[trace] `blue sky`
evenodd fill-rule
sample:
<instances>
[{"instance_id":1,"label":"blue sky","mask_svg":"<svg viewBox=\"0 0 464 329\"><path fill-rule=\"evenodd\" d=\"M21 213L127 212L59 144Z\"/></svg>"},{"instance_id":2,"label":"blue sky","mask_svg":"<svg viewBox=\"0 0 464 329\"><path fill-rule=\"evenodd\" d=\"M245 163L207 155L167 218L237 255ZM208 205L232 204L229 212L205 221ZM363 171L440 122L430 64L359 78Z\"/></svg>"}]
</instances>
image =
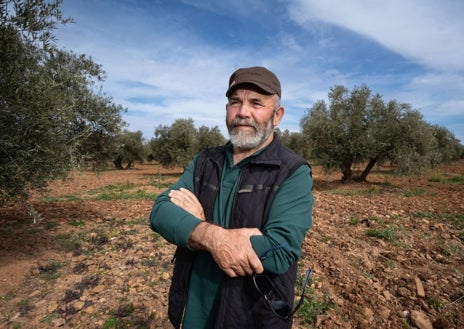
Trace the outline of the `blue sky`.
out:
<instances>
[{"instance_id":1,"label":"blue sky","mask_svg":"<svg viewBox=\"0 0 464 329\"><path fill-rule=\"evenodd\" d=\"M230 74L239 67L266 66L277 74L282 84L282 103L287 110L279 128L300 131L299 121L317 100L326 100L330 88L341 84L351 90L355 86L367 85L373 93L381 94L385 102L393 99L410 104L422 113L425 121L448 128L464 143L464 21L462 17L464 1L453 0L227 0L65 0L62 6L64 15L73 17L75 22L57 30L58 47L91 56L107 73L103 91L128 110L123 117L131 131L142 131L146 139L152 138L157 125L171 125L177 118L192 118L197 128L203 125L211 127L218 126L226 138L225 115L225 92Z\"/></svg>"}]
</instances>

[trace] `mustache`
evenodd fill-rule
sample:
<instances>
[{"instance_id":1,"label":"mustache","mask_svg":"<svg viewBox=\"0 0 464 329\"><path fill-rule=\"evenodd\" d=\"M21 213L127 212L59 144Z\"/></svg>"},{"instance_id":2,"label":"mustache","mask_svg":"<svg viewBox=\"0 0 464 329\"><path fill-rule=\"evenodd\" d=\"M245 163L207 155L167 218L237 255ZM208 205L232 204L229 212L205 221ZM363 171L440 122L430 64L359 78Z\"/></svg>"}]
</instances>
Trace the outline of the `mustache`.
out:
<instances>
[{"instance_id":1,"label":"mustache","mask_svg":"<svg viewBox=\"0 0 464 329\"><path fill-rule=\"evenodd\" d=\"M245 119L236 118L238 119L234 119L231 123L232 128L233 127L240 126L249 126L255 128L253 129L257 129L259 128L258 124L251 120Z\"/></svg>"}]
</instances>

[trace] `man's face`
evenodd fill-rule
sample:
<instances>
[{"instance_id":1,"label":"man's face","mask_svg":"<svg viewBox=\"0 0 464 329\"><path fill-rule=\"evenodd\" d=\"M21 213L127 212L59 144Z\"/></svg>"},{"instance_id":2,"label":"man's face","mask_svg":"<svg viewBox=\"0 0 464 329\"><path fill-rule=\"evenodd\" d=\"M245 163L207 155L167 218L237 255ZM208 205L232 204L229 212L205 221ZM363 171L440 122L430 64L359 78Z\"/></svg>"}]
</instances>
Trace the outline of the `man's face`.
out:
<instances>
[{"instance_id":1,"label":"man's face","mask_svg":"<svg viewBox=\"0 0 464 329\"><path fill-rule=\"evenodd\" d=\"M249 150L258 147L270 139L275 127L280 121L283 115L283 107L277 106L278 98L276 95L267 95L259 93L255 88L244 88L235 90L229 98L226 108L227 110L226 121L231 141L234 146L244 150Z\"/></svg>"}]
</instances>

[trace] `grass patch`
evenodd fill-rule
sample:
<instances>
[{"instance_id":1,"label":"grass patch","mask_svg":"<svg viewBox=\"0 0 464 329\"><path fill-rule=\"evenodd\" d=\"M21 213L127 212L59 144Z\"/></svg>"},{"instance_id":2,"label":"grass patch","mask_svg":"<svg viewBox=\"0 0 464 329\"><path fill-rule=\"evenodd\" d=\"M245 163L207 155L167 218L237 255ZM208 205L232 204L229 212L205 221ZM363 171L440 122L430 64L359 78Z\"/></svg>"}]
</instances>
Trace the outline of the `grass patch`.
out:
<instances>
[{"instance_id":1,"label":"grass patch","mask_svg":"<svg viewBox=\"0 0 464 329\"><path fill-rule=\"evenodd\" d=\"M84 200L80 197L75 195L64 195L62 196L49 196L42 199L43 201L48 202L63 202L76 201L80 201Z\"/></svg>"},{"instance_id":2,"label":"grass patch","mask_svg":"<svg viewBox=\"0 0 464 329\"><path fill-rule=\"evenodd\" d=\"M305 298L303 303L297 311L296 313L301 319L304 324L315 324L317 315L324 314L329 310L335 307L335 303L331 299L329 295L325 294L321 297L318 297L315 292L311 287L312 278L311 277L306 290ZM301 291L305 278L305 276L298 272L296 284L298 288L296 294L297 296L301 295Z\"/></svg>"},{"instance_id":3,"label":"grass patch","mask_svg":"<svg viewBox=\"0 0 464 329\"><path fill-rule=\"evenodd\" d=\"M423 196L427 194L427 192L423 189L412 189L414 190L404 191L403 194L404 196L408 197Z\"/></svg>"},{"instance_id":4,"label":"grass patch","mask_svg":"<svg viewBox=\"0 0 464 329\"><path fill-rule=\"evenodd\" d=\"M29 312L33 307L31 304L29 299L24 299L19 302L18 302L17 306L21 314L25 314Z\"/></svg>"},{"instance_id":5,"label":"grass patch","mask_svg":"<svg viewBox=\"0 0 464 329\"><path fill-rule=\"evenodd\" d=\"M369 187L371 188L355 189L349 190L341 189L337 189L332 191L332 193L336 195L347 196L357 196L370 197L377 196L382 194L382 192L374 187Z\"/></svg>"},{"instance_id":6,"label":"grass patch","mask_svg":"<svg viewBox=\"0 0 464 329\"><path fill-rule=\"evenodd\" d=\"M420 212L414 212L413 216L419 218L424 218L432 220L442 220L458 228L464 229L464 214L459 214L445 213L437 214L430 212Z\"/></svg>"},{"instance_id":7,"label":"grass patch","mask_svg":"<svg viewBox=\"0 0 464 329\"><path fill-rule=\"evenodd\" d=\"M448 174L449 175L440 174L438 175L436 175L429 179L430 182L434 182L446 184L464 184L464 175L457 175L459 174L454 175Z\"/></svg>"},{"instance_id":8,"label":"grass patch","mask_svg":"<svg viewBox=\"0 0 464 329\"><path fill-rule=\"evenodd\" d=\"M350 217L349 220L349 225L356 225L360 223L361 222L359 218L355 215L354 215Z\"/></svg>"},{"instance_id":9,"label":"grass patch","mask_svg":"<svg viewBox=\"0 0 464 329\"><path fill-rule=\"evenodd\" d=\"M120 325L120 320L116 318L112 317L108 319L103 323L102 329L108 329L119 328L121 324Z\"/></svg>"},{"instance_id":10,"label":"grass patch","mask_svg":"<svg viewBox=\"0 0 464 329\"><path fill-rule=\"evenodd\" d=\"M82 241L77 237L74 235L70 233L63 233L55 236L55 240L59 242L62 246L66 252L75 252L79 251L82 245Z\"/></svg>"},{"instance_id":11,"label":"grass patch","mask_svg":"<svg viewBox=\"0 0 464 329\"><path fill-rule=\"evenodd\" d=\"M103 192L94 197L95 200L102 201L118 200L125 199L149 200L153 200L159 195L156 193L146 192L146 191L139 189L140 190L132 191L111 191Z\"/></svg>"},{"instance_id":12,"label":"grass patch","mask_svg":"<svg viewBox=\"0 0 464 329\"><path fill-rule=\"evenodd\" d=\"M390 242L395 240L398 238L398 234L399 228L395 225L390 225L385 228L381 229L376 229L372 228L367 230L366 233L368 236L373 237L379 238Z\"/></svg>"},{"instance_id":13,"label":"grass patch","mask_svg":"<svg viewBox=\"0 0 464 329\"><path fill-rule=\"evenodd\" d=\"M133 183L127 182L123 183L120 183L107 185L101 188L95 189L90 191L89 194L98 194L110 192L120 192L132 189L138 186L138 185Z\"/></svg>"},{"instance_id":14,"label":"grass patch","mask_svg":"<svg viewBox=\"0 0 464 329\"><path fill-rule=\"evenodd\" d=\"M57 272L64 264L60 262L54 261L49 262L51 263L43 264L39 264L38 267L39 272L41 278L47 281L55 280L58 276Z\"/></svg>"},{"instance_id":15,"label":"grass patch","mask_svg":"<svg viewBox=\"0 0 464 329\"><path fill-rule=\"evenodd\" d=\"M148 192L143 189L144 185L127 182L124 183L112 184L96 189L89 191L87 196L66 195L60 196L49 196L42 199L43 201L48 202L84 201L90 199L102 201L128 199L145 200L155 200L158 194L153 192Z\"/></svg>"}]
</instances>

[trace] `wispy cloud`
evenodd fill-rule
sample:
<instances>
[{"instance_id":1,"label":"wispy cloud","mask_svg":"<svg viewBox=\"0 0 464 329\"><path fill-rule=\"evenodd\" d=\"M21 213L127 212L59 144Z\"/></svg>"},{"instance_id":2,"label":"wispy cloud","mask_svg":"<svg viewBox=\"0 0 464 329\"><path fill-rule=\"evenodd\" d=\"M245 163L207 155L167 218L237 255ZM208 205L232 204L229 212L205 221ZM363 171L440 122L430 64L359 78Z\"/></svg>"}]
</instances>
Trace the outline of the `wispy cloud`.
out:
<instances>
[{"instance_id":1,"label":"wispy cloud","mask_svg":"<svg viewBox=\"0 0 464 329\"><path fill-rule=\"evenodd\" d=\"M303 26L308 26L316 21L321 21L348 29L367 37L387 48L408 58L434 69L450 71L464 71L464 48L463 43L464 21L461 16L464 11L464 2L451 0L438 1L432 0L392 0L388 1L372 0L345 1L340 0L292 0L289 9L290 16L294 21Z\"/></svg>"},{"instance_id":2,"label":"wispy cloud","mask_svg":"<svg viewBox=\"0 0 464 329\"><path fill-rule=\"evenodd\" d=\"M229 75L238 67L257 65L269 66L279 77L283 86L283 103L287 110L280 129L299 130L299 121L306 111L317 100L326 98L330 87L340 83L348 88L362 84L383 95L386 100L393 99L409 103L422 111L426 120L446 126L464 141L462 126L464 119L464 60L463 22L458 16L464 9L459 1L406 0L374 1L254 0L199 1L84 0L64 2L64 14L75 17L76 23L58 31L59 45L92 56L96 62L102 64L108 76L103 89L118 102L129 109L123 118L130 124L129 129L143 131L145 138L151 138L157 125L171 125L176 118L192 118L196 125L218 126L226 136L224 120L225 89Z\"/></svg>"}]
</instances>

